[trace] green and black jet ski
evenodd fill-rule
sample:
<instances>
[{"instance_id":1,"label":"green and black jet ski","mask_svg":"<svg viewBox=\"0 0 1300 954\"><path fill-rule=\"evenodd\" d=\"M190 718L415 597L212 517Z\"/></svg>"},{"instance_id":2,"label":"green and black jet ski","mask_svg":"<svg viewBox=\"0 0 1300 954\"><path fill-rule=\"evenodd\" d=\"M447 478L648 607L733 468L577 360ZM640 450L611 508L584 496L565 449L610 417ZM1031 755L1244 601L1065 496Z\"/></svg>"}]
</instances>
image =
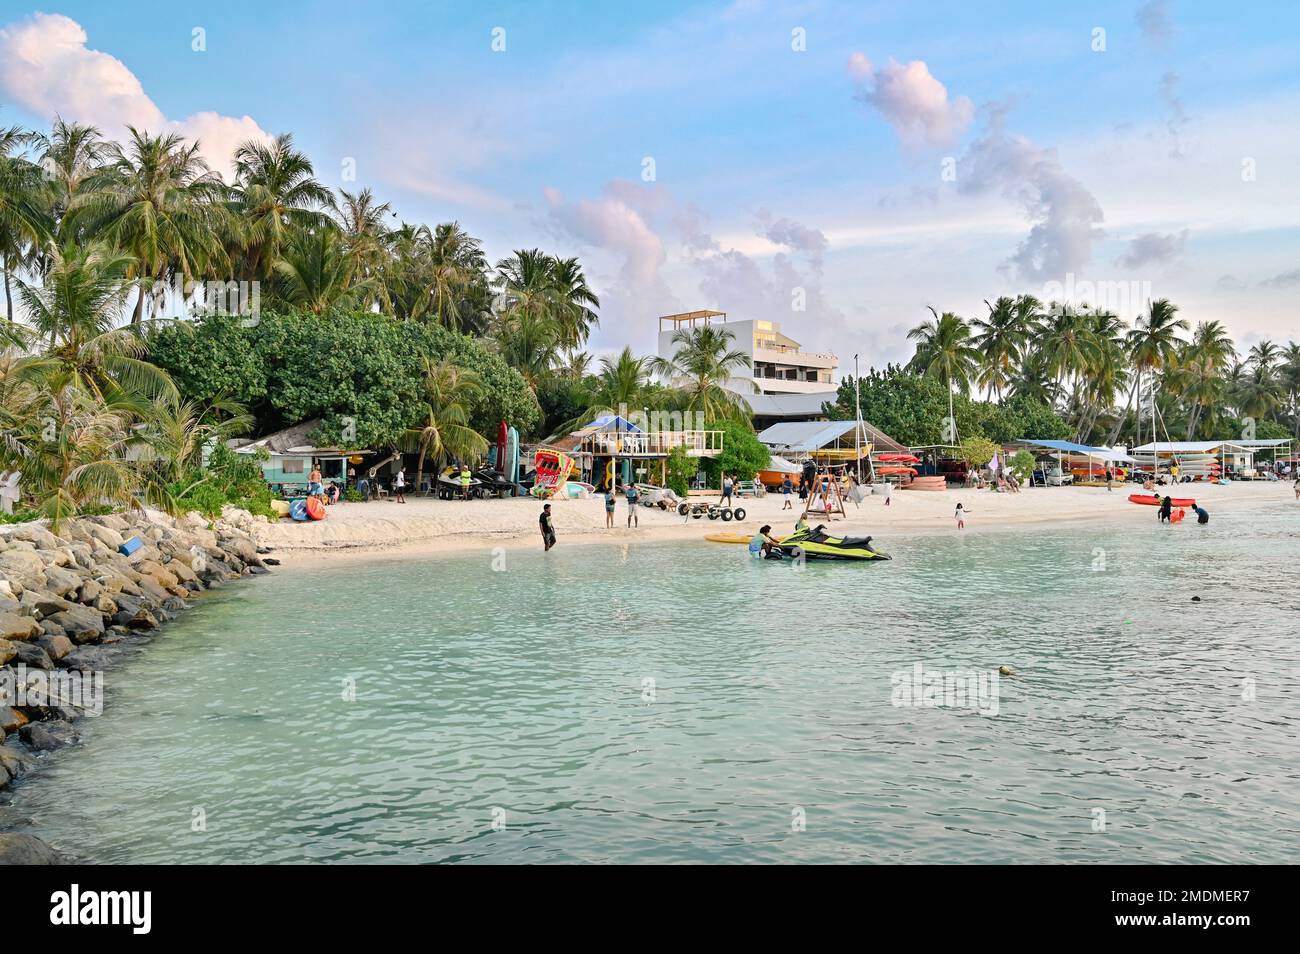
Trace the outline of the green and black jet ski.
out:
<instances>
[{"instance_id":1,"label":"green and black jet ski","mask_svg":"<svg viewBox=\"0 0 1300 954\"><path fill-rule=\"evenodd\" d=\"M833 560L891 560L892 556L872 546L872 537L835 537L826 533L823 524L812 528L799 529L781 540L779 547L783 555L798 558L801 554L806 559Z\"/></svg>"}]
</instances>

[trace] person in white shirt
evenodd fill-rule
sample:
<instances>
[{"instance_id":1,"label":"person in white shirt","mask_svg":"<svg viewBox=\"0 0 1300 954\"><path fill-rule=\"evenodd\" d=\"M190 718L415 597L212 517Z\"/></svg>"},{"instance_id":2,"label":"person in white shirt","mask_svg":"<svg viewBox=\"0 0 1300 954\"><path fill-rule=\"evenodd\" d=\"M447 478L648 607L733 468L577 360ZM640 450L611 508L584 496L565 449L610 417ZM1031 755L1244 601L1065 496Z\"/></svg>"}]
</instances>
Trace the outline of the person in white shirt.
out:
<instances>
[{"instance_id":1,"label":"person in white shirt","mask_svg":"<svg viewBox=\"0 0 1300 954\"><path fill-rule=\"evenodd\" d=\"M394 498L397 503L406 503L404 496L405 480L404 469L399 468L394 481Z\"/></svg>"}]
</instances>

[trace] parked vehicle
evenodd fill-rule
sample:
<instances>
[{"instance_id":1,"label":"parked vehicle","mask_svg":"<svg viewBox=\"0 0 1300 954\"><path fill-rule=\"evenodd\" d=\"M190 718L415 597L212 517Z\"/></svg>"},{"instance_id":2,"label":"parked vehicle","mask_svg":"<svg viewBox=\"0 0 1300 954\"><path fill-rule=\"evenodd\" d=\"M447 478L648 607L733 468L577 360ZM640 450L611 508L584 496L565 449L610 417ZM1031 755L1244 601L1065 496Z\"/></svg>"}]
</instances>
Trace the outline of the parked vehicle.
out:
<instances>
[{"instance_id":1,"label":"parked vehicle","mask_svg":"<svg viewBox=\"0 0 1300 954\"><path fill-rule=\"evenodd\" d=\"M1033 470L1031 486L1064 486L1072 484L1074 480L1073 474L1064 471L1056 464L1041 465Z\"/></svg>"}]
</instances>

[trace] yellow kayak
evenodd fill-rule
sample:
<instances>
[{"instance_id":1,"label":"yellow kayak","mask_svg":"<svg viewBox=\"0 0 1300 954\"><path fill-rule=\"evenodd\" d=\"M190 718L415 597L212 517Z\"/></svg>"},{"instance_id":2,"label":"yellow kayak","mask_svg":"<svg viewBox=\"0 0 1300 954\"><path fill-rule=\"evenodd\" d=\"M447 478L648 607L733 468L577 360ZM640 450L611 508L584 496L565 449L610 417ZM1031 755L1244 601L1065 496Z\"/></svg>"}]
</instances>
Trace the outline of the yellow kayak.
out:
<instances>
[{"instance_id":1,"label":"yellow kayak","mask_svg":"<svg viewBox=\"0 0 1300 954\"><path fill-rule=\"evenodd\" d=\"M753 534L747 534L723 532L719 532L705 535L704 539L713 542L732 544L748 544L752 538ZM771 537L778 542L783 538L778 536Z\"/></svg>"}]
</instances>

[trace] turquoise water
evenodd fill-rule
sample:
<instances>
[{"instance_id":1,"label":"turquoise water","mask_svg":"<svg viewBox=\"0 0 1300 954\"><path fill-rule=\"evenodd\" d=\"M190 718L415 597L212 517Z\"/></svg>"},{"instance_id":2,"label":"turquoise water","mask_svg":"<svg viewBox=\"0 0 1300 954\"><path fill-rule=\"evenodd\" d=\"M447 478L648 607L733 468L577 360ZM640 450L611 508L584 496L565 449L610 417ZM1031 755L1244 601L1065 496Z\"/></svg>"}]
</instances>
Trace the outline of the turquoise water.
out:
<instances>
[{"instance_id":1,"label":"turquoise water","mask_svg":"<svg viewBox=\"0 0 1300 954\"><path fill-rule=\"evenodd\" d=\"M36 833L78 859L102 862L476 861L481 862L1295 862L1300 839L1297 775L1300 509L1279 504L1269 511L1162 528L1146 510L1111 525L881 538L895 562L869 565L809 564L805 569L748 560L743 548L691 542L510 551L495 571L491 552L277 573L212 594L109 678L108 712L81 723L86 745L57 754L12 792L12 808ZM999 683L998 713L891 705L891 674L925 669L1016 669ZM191 830L200 809L207 830Z\"/></svg>"}]
</instances>

